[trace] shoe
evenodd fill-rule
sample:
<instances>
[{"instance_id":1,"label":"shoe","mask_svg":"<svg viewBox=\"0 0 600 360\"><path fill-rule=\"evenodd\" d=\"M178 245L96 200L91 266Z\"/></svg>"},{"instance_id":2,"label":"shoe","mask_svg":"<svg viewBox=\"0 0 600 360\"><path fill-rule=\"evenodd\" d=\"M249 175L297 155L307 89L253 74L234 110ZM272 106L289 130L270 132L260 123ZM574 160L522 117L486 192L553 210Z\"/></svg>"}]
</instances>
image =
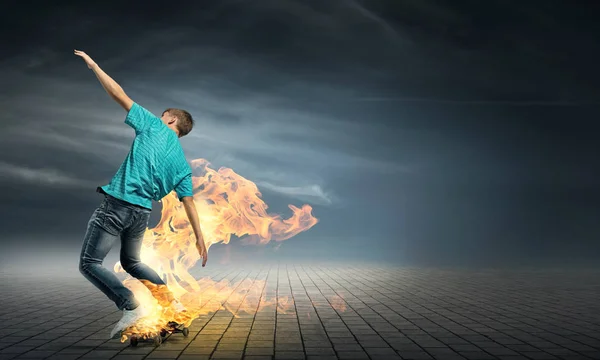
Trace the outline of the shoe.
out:
<instances>
[{"instance_id":1,"label":"shoe","mask_svg":"<svg viewBox=\"0 0 600 360\"><path fill-rule=\"evenodd\" d=\"M173 309L173 313L171 314L171 318L170 323L181 324L187 320L189 316L187 312L187 310L183 304L176 300L173 300L170 305L171 309Z\"/></svg>"},{"instance_id":2,"label":"shoe","mask_svg":"<svg viewBox=\"0 0 600 360\"><path fill-rule=\"evenodd\" d=\"M148 310L140 304L138 307L132 310L128 310L124 309L122 317L112 330L110 334L110 339L112 339L123 330L130 326L134 325L138 320L148 315Z\"/></svg>"},{"instance_id":3,"label":"shoe","mask_svg":"<svg viewBox=\"0 0 600 360\"><path fill-rule=\"evenodd\" d=\"M171 305L174 309L176 313L186 312L187 310L184 305L180 302L176 300L171 301Z\"/></svg>"}]
</instances>

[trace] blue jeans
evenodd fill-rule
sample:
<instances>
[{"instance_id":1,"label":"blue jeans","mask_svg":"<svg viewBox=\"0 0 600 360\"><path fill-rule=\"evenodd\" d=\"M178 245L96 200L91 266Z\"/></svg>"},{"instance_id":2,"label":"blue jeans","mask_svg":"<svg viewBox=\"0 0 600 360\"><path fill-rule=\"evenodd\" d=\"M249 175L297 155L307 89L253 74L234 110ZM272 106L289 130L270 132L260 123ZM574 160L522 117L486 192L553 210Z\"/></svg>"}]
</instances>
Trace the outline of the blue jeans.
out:
<instances>
[{"instance_id":1,"label":"blue jeans","mask_svg":"<svg viewBox=\"0 0 600 360\"><path fill-rule=\"evenodd\" d=\"M109 298L113 301L119 309L133 310L140 304L130 289L124 286L114 273L102 266L103 261L117 239L121 240L120 262L124 270L132 276L141 280L146 280L156 285L166 285L155 271L140 261L140 252L144 234L148 224L151 210L140 206L134 205L104 193L104 199L92 215L88 223L80 256L79 269L82 274Z\"/></svg>"}]
</instances>

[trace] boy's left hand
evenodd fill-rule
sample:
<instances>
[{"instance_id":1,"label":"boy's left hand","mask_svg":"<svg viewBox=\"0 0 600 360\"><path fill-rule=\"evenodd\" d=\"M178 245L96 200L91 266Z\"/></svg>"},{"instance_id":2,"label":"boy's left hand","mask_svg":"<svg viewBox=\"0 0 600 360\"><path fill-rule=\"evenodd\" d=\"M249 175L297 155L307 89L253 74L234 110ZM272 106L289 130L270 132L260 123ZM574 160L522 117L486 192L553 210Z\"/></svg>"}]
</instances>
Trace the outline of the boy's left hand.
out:
<instances>
[{"instance_id":1,"label":"boy's left hand","mask_svg":"<svg viewBox=\"0 0 600 360\"><path fill-rule=\"evenodd\" d=\"M202 239L197 239L196 246L197 249L201 258L202 258L202 267L205 267L207 260L207 249L203 239L201 238Z\"/></svg>"}]
</instances>

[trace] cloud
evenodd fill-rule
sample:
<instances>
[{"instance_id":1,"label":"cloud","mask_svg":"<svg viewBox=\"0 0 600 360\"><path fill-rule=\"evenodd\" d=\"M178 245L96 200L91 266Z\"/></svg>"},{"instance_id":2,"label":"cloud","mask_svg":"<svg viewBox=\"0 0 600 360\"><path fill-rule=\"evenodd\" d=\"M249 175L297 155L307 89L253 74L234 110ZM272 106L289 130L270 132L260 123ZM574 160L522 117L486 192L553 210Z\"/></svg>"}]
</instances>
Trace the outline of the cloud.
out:
<instances>
[{"instance_id":1,"label":"cloud","mask_svg":"<svg viewBox=\"0 0 600 360\"><path fill-rule=\"evenodd\" d=\"M220 97L203 88L195 89L172 89L165 94L165 98L187 103L186 108L194 114L198 120L197 128L188 135L188 139L194 139L201 144L204 152L207 148L218 149L219 155L228 152L239 158L238 154L259 156L275 162L328 169L330 171L337 169L362 169L372 171L404 173L412 171L408 166L373 155L367 156L360 149L370 149L369 144L377 144L378 139L389 129L377 123L365 124L357 123L313 110L308 107L282 100L280 96L265 94L255 95L248 98L236 98ZM297 82L295 91L321 92L319 85ZM187 141L186 146L191 153L198 153L193 142ZM237 121L221 121L222 117ZM345 89L340 89L337 93L345 93ZM335 89L328 90L335 94Z\"/></svg>"},{"instance_id":2,"label":"cloud","mask_svg":"<svg viewBox=\"0 0 600 360\"><path fill-rule=\"evenodd\" d=\"M358 12L362 16L370 21L372 21L384 30L386 34L392 37L396 41L406 41L406 37L401 37L397 30L387 21L372 11L368 9L357 1L351 0L344 3L349 6Z\"/></svg>"},{"instance_id":3,"label":"cloud","mask_svg":"<svg viewBox=\"0 0 600 360\"><path fill-rule=\"evenodd\" d=\"M264 189L297 199L315 204L324 205L332 205L332 196L324 191L319 185L298 186L294 187L288 186L281 186L266 182L258 182L257 185L260 190Z\"/></svg>"},{"instance_id":4,"label":"cloud","mask_svg":"<svg viewBox=\"0 0 600 360\"><path fill-rule=\"evenodd\" d=\"M214 46L182 44L177 58L162 59L161 54L136 62L139 52L131 51L109 59L100 65L120 83L131 98L156 114L171 106L184 108L191 111L197 121L196 129L182 140L188 159L204 158L217 165L230 167L253 181L263 183L266 189L289 196L301 197L324 204L330 204L334 196L326 191L329 176L341 172L372 171L382 173L405 173L411 170L391 159L384 151L382 157L372 151L386 129L375 122L359 124L336 115L336 104L323 112L308 102L309 95L318 98L342 98L354 93L352 89L320 79L303 80L294 73L256 61L252 57L232 56L233 50ZM92 169L103 174L116 170L130 147L135 133L124 122L125 112L107 96L95 77L82 63L71 62L68 66L80 66L79 70L70 70L69 76L59 77L52 75L62 70L60 63L52 72L41 73L16 71L6 74L10 84L19 84L15 91L0 97L0 105L10 105L15 110L3 125L0 142L19 150L24 160L38 148L43 148L46 155L54 153L64 161L78 156L80 163L101 163ZM139 68L152 67L153 79L136 71L117 76L129 63L137 63ZM177 35L175 41L187 41L191 35L180 29L174 29L161 36ZM151 49L151 37L145 37L136 47ZM155 61L169 63L169 67L152 65Z\"/></svg>"},{"instance_id":5,"label":"cloud","mask_svg":"<svg viewBox=\"0 0 600 360\"><path fill-rule=\"evenodd\" d=\"M552 107L557 106L563 106L568 107L586 105L598 105L600 102L588 101L575 101L547 100L522 100L518 101L504 100L474 99L453 99L431 98L405 97L367 97L351 99L354 101L369 102L384 102L427 103L477 105L493 105L516 106L548 106Z\"/></svg>"},{"instance_id":6,"label":"cloud","mask_svg":"<svg viewBox=\"0 0 600 360\"><path fill-rule=\"evenodd\" d=\"M28 167L15 165L0 161L0 179L4 178L13 180L22 181L32 184L52 186L53 187L74 187L89 188L95 185L91 182L76 178L69 175L56 169L50 168L30 168Z\"/></svg>"}]
</instances>

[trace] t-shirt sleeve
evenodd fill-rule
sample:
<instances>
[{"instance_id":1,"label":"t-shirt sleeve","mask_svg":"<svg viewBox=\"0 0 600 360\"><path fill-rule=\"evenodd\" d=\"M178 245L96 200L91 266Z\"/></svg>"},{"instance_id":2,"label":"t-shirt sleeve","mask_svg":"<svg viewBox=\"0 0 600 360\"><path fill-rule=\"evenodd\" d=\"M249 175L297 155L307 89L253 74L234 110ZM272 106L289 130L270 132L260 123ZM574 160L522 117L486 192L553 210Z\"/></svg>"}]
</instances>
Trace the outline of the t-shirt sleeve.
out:
<instances>
[{"instance_id":1,"label":"t-shirt sleeve","mask_svg":"<svg viewBox=\"0 0 600 360\"><path fill-rule=\"evenodd\" d=\"M145 108L134 102L127 115L125 121L126 124L130 126L135 130L136 134L139 134L149 129L153 126L157 125L161 120Z\"/></svg>"},{"instance_id":2,"label":"t-shirt sleeve","mask_svg":"<svg viewBox=\"0 0 600 360\"><path fill-rule=\"evenodd\" d=\"M189 196L193 196L192 174L188 172L187 176L186 174L174 189L177 194L178 199L181 201L183 197Z\"/></svg>"}]
</instances>

